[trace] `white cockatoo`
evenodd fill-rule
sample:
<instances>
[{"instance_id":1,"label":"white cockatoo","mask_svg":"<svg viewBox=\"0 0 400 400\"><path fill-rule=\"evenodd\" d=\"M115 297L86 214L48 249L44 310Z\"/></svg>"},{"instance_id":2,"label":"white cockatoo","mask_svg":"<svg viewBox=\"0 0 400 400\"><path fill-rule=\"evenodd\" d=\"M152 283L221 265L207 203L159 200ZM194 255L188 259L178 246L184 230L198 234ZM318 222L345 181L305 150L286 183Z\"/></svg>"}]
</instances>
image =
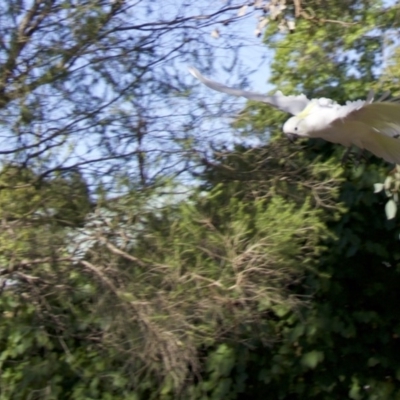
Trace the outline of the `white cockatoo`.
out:
<instances>
[{"instance_id":1,"label":"white cockatoo","mask_svg":"<svg viewBox=\"0 0 400 400\"><path fill-rule=\"evenodd\" d=\"M340 105L336 102L328 98L308 99L304 94L296 96L284 96L280 90L272 95L264 95L253 92L232 88L213 81L203 76L197 69L190 67L189 71L206 86L214 90L228 94L266 103L278 109L293 115L283 126L283 132L290 137L298 137L321 138L333 143L338 143L346 147L354 145L362 149L366 149L375 155L391 163L400 164L400 104L394 102L382 101L388 96L386 95L374 103L372 91L366 100L349 101L344 105Z\"/></svg>"}]
</instances>

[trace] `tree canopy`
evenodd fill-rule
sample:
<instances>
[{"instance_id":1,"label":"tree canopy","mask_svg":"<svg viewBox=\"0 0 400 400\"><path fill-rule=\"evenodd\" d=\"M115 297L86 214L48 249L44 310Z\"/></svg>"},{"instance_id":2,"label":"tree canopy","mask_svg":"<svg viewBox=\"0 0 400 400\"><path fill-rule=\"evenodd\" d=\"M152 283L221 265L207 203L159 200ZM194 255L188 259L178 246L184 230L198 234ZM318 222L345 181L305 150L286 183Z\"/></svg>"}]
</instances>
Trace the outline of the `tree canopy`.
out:
<instances>
[{"instance_id":1,"label":"tree canopy","mask_svg":"<svg viewBox=\"0 0 400 400\"><path fill-rule=\"evenodd\" d=\"M389 3L364 0L241 2L176 2L82 1L4 1L1 9L0 76L0 222L0 399L282 399L400 399L400 325L397 317L400 277L399 225L397 217L385 218L386 197L398 202L396 172L380 186L391 166L371 156L341 164L343 149L316 139L291 143L279 133L285 116L265 105L249 102L241 108L209 92L199 92L185 68L192 64L209 72L222 70L246 84L250 68L240 60L240 50L253 35L271 56L269 84L284 92L329 97L341 102L365 97L370 89L398 96L398 44L399 6Z\"/></svg>"}]
</instances>

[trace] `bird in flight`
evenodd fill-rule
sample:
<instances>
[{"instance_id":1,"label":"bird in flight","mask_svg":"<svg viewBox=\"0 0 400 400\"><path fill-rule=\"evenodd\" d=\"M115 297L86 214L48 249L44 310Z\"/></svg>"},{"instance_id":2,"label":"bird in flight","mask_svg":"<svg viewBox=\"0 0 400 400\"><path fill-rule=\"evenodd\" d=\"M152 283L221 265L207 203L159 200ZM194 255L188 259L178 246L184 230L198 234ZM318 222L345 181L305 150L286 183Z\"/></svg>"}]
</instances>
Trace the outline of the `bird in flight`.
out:
<instances>
[{"instance_id":1,"label":"bird in flight","mask_svg":"<svg viewBox=\"0 0 400 400\"><path fill-rule=\"evenodd\" d=\"M229 87L204 77L196 68L190 67L189 70L198 80L211 89L234 96L242 97L252 100L266 103L293 116L287 120L283 126L283 133L291 138L298 137L319 138L348 147L354 145L362 149L366 149L375 155L391 163L400 164L400 104L393 101L383 101L388 97L388 93L375 102L373 91L369 94L366 100L347 101L345 105L341 105L333 100L327 98L309 99L303 94L296 96L291 95L285 96L280 90L271 96Z\"/></svg>"}]
</instances>

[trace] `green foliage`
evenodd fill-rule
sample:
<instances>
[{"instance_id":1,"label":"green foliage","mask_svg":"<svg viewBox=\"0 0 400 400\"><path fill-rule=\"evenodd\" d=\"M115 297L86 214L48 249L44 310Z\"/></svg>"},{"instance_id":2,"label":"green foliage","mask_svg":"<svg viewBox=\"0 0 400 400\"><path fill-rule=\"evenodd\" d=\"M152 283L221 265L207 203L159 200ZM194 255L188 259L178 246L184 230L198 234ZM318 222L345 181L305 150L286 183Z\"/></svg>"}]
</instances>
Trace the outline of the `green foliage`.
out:
<instances>
[{"instance_id":1,"label":"green foliage","mask_svg":"<svg viewBox=\"0 0 400 400\"><path fill-rule=\"evenodd\" d=\"M144 213L136 196L136 216L141 215L141 223L121 225L121 221L133 218L129 196L112 207L120 211L104 225L118 227L121 238L131 235L130 252L114 252L117 235L94 243L85 256L90 262L74 263L54 260L54 264L42 262L32 266L29 275L15 267L15 273L10 276L1 298L1 312L5 320L0 333L2 356L1 397L26 398L37 392L38 398L108 398L110 392L114 398L128 398L128 394L142 398L175 398L177 390L188 377L188 366L199 372L203 369L196 356L197 349L218 347L204 371L211 376L212 382L207 384L216 399L230 389L230 379L219 380L229 375L234 358L228 360L229 346L219 342L248 342L254 334L266 344L272 339L268 320L262 317L272 310L279 314L284 307L287 313L298 305L299 299L294 296L286 298L287 286L300 278L304 267L299 265L299 261L320 252L318 241L323 228L318 222L317 214L306 201L301 208L279 197L255 201L248 207L238 199L232 198L226 206L219 208L221 188L217 188L206 195L195 196L189 202L163 207L161 214L150 211ZM98 223L93 240L100 233ZM186 390L207 391L206 387ZM115 372L111 374L109 365L114 365ZM135 229L140 230L140 235L134 235ZM85 272L78 266L89 267ZM214 219L222 222L216 227ZM34 283L35 291L28 289ZM53 285L56 290L48 292ZM91 234L87 225L86 234Z\"/></svg>"},{"instance_id":2,"label":"green foliage","mask_svg":"<svg viewBox=\"0 0 400 400\"><path fill-rule=\"evenodd\" d=\"M396 306L399 302L398 289L400 282L400 253L398 249L398 224L383 218L384 201L371 191L373 184L385 174L375 159L370 159L369 164L345 169L338 165L339 154L331 145L310 141L297 152L294 163L287 154L281 165L306 163L296 167L298 181L311 182L303 186L313 188L312 195L318 186L307 171L323 170L328 176L339 177L324 188L328 198L335 199L334 219L329 206L321 207L320 224L325 222L331 233L321 238L327 249L319 256L315 268L308 270L301 289L313 294L312 301L299 312L276 313L277 319L273 324L277 341L268 347L260 343L252 348L234 344L235 353L245 365L230 373L231 382L242 381L242 388L231 384L228 398L275 399L400 399L398 367L399 363L399 328ZM353 22L355 17L363 22L345 28L338 24L317 25L303 19L292 34L285 37L276 34L273 25L267 33L266 43L276 49L272 79L283 92L306 91L307 95L332 97L338 100L363 97L370 87L381 88L377 72L378 55L382 50L380 42L372 37L372 30L379 24L381 29L391 29L393 20L383 18L377 3L353 2L356 7L343 7L343 1L329 2L329 19ZM214 171L206 175L216 181L226 178L224 165L230 166L229 177L239 177L239 184L232 181L230 185L242 196L258 186L257 196L268 196L271 186L254 185L239 176L257 177L258 173L253 155L260 151L244 150L241 154L225 155L217 178ZM277 175L279 182L271 187L282 188L281 180L293 184L292 175L284 168L278 172L272 168L270 158L265 156L264 176ZM266 119L263 106L257 116L253 116L255 129L265 123L271 124L271 116ZM277 158L282 157L275 139L268 147ZM391 183L387 181L374 190L386 189L391 196ZM316 206L320 197L310 195ZM389 206L389 216L394 217L393 207ZM345 54L350 48L354 54ZM321 183L328 180L319 177ZM236 159L235 165L229 159Z\"/></svg>"},{"instance_id":3,"label":"green foliage","mask_svg":"<svg viewBox=\"0 0 400 400\"><path fill-rule=\"evenodd\" d=\"M88 312L97 296L96 292L100 289L70 264L58 263L56 272L50 265L42 264L37 266L30 271L31 275L26 274L15 274L13 283L9 282L10 286L3 289L0 301L0 310L2 322L0 328L0 366L2 373L0 377L0 399L111 399L136 399L130 389L129 378L124 372L123 364L116 362L117 358L113 350L98 345L103 335L104 322ZM34 295L30 289L31 285L35 286ZM46 273L41 276L40 269L45 269ZM62 286L56 282L63 282ZM112 372L114 368L118 373Z\"/></svg>"},{"instance_id":4,"label":"green foliage","mask_svg":"<svg viewBox=\"0 0 400 400\"><path fill-rule=\"evenodd\" d=\"M271 82L278 86L282 91L291 93L296 89L312 97L323 97L333 98L338 101L365 97L377 77L374 67L380 62L379 55L382 50L381 33L377 34L373 31L384 22L389 29L391 24L386 18L382 22L382 3L375 1L358 1L344 2L340 0L331 0L323 7L318 8L319 14L332 21L341 21L341 23L332 23L316 24L311 20L302 19L298 23L295 31L283 38L275 33L272 24L266 34L265 41L268 46L272 46L276 51L273 63Z\"/></svg>"},{"instance_id":5,"label":"green foliage","mask_svg":"<svg viewBox=\"0 0 400 400\"><path fill-rule=\"evenodd\" d=\"M148 160L141 150L146 93L171 90L169 85L147 86L141 93L142 66L129 81L123 81L133 65L158 64L151 58L159 49L148 47L146 39L157 39L160 27L127 50L128 38L116 36L122 20L123 2L71 6L63 1L59 7L69 24L51 14L56 27L63 27L71 45L58 50L59 42L43 42L38 67L31 68L28 55L16 64L22 41L8 37L12 55L0 73L3 85L13 81L0 95L6 121L13 121L17 157L27 162L6 163L0 174L0 278L0 399L132 399L136 400L211 399L367 399L400 399L400 326L398 316L400 273L399 229L394 209L397 175L382 184L387 166L372 157L358 166L343 167L340 163L342 149L320 141L301 141L293 144L275 134L283 116L262 105L249 104L235 123L242 131L274 134L268 145L257 148L240 147L218 150L202 162L201 187L181 196L166 194L179 191L164 179L148 179L144 165ZM324 96L342 100L364 97L370 88L381 90L394 87L398 77L398 52L381 68L379 59L385 42L379 39L398 26L398 9L383 10L380 2L330 0L326 2L301 2L309 18L299 18L293 34L278 33L274 20L268 26L264 42L275 50L271 81L285 92L305 91L308 96ZM111 187L122 191L119 197L107 198L107 184L98 179L98 207L91 205L88 186L79 169L69 167L52 169L57 157L51 151L55 137L63 144L75 134L82 136L83 128L100 129L98 157L127 160L133 154L138 154L136 175L110 173L107 178L118 177ZM39 146L36 158L29 141L18 147L50 104L44 96L26 96L49 84L79 109L74 111L76 125L57 120L61 127L48 126L45 151ZM102 114L103 98L90 90L100 77L123 97L133 87L132 102L138 100L140 124L116 105L112 115ZM91 59L93 76L83 73L82 61ZM132 141L133 132L137 136L133 152L118 152ZM11 113L15 98L21 102L18 116ZM371 189L384 190L391 202ZM73 140L63 151L78 148ZM390 221L383 218L385 205ZM90 176L102 176L100 168ZM38 129L34 140L42 140Z\"/></svg>"},{"instance_id":6,"label":"green foliage","mask_svg":"<svg viewBox=\"0 0 400 400\"><path fill-rule=\"evenodd\" d=\"M232 369L229 377L221 375L219 382L213 383L217 394L221 385L230 378L231 386L225 389L225 398L242 398L262 399L272 395L278 399L296 398L301 399L311 398L324 399L348 398L371 399L394 399L400 396L397 390L399 351L399 325L397 320L398 288L400 281L398 238L398 229L395 223L382 219L383 201L370 190L381 169L371 165L345 170L325 188L325 193L335 194L339 187L336 211L338 217L332 218L330 207L320 207L320 224L324 221L332 234L321 237L325 247L308 269L301 285L297 285L293 292L312 294L312 302L300 310L275 310L276 320L270 321L270 327L275 333L276 341L266 346L253 335L253 348L236 343L231 344L237 359L238 370ZM227 181L226 169L223 165L208 175L218 182L217 172L223 174L226 188L233 187L251 203L249 192L254 185L261 189L255 194L259 197L263 186L241 180L240 186L236 180ZM256 166L254 151L242 151L242 158L237 171L229 169L230 177L236 177L243 173L246 165ZM213 399L213 391L210 382L215 382L215 377L206 374L206 379L197 388L207 388L208 397ZM267 162L262 165L266 179L271 171L271 165ZM239 160L239 154L232 154L222 158L231 165L230 159ZM333 177L336 170L327 168L314 168L310 171L330 171ZM258 172L253 169L250 174L256 181ZM276 149L277 141L268 146ZM302 175L303 182L312 179ZM248 157L253 161L249 165L245 161ZM308 153L310 148L304 147L303 152ZM320 163L321 158L316 158L313 162ZM328 167L332 161L323 161ZM314 205L319 205L317 195ZM308 265L305 257L302 265ZM241 382L240 388L233 382Z\"/></svg>"},{"instance_id":7,"label":"green foliage","mask_svg":"<svg viewBox=\"0 0 400 400\"><path fill-rule=\"evenodd\" d=\"M397 207L399 200L400 176L400 166L396 165L396 168L388 175L383 183L374 183L374 193L378 193L384 190L386 197L390 198L385 205L385 211L387 219L392 219L396 217L397 211Z\"/></svg>"},{"instance_id":8,"label":"green foliage","mask_svg":"<svg viewBox=\"0 0 400 400\"><path fill-rule=\"evenodd\" d=\"M33 262L37 259L49 257L56 259L62 255L63 238L66 234L62 229L63 225L76 226L82 223L85 215L91 206L86 184L79 173L71 173L67 176L44 180L37 176L30 169L7 165L0 172L0 215L1 221L0 244L0 260L12 270L14 265L18 265L21 261L25 263Z\"/></svg>"}]
</instances>

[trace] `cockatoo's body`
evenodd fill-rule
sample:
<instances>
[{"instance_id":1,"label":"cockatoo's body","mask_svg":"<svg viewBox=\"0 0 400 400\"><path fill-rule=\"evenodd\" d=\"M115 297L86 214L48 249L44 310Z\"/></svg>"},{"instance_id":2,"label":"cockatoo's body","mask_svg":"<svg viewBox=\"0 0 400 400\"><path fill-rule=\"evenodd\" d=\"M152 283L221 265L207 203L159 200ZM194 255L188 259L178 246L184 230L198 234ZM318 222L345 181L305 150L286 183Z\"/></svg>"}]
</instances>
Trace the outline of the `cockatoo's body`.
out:
<instances>
[{"instance_id":1,"label":"cockatoo's body","mask_svg":"<svg viewBox=\"0 0 400 400\"><path fill-rule=\"evenodd\" d=\"M205 85L215 90L225 93L267 103L276 108L294 115L283 125L283 131L286 135L313 138L321 138L333 143L337 143L347 147L354 145L362 149L366 149L389 162L400 164L400 104L392 102L377 101L375 104L371 93L365 101L359 100L352 102L348 102L343 106L330 99L324 98L308 100L305 95L295 96L285 96L279 91L270 96L262 95L257 93L231 88L210 80L201 75L195 68L190 68L190 72Z\"/></svg>"}]
</instances>

